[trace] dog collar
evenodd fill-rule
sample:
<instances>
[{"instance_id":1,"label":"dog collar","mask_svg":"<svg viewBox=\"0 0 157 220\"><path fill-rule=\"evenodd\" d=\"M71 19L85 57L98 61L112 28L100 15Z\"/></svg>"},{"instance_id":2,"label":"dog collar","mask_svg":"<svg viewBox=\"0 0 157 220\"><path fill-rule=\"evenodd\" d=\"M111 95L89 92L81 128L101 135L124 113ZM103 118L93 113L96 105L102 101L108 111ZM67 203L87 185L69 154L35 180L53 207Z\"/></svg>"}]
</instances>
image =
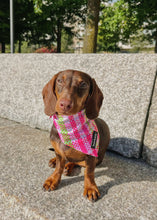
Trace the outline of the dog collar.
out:
<instances>
[{"instance_id":1,"label":"dog collar","mask_svg":"<svg viewBox=\"0 0 157 220\"><path fill-rule=\"evenodd\" d=\"M74 115L59 115L55 114L52 116L53 120L53 122L58 132L59 136L61 140L64 144L84 153L95 157L98 157L99 142L99 134L98 129L94 120L89 120L86 115L85 110L83 110Z\"/></svg>"}]
</instances>

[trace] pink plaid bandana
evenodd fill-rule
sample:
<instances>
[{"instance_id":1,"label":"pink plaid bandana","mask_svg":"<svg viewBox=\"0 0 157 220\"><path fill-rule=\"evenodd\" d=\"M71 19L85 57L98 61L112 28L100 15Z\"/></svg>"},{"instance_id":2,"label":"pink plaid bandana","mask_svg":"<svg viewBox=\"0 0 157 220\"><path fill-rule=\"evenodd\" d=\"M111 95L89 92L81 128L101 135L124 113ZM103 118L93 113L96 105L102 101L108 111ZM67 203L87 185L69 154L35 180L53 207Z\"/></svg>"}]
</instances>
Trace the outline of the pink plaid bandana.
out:
<instances>
[{"instance_id":1,"label":"pink plaid bandana","mask_svg":"<svg viewBox=\"0 0 157 220\"><path fill-rule=\"evenodd\" d=\"M53 117L53 122L57 130L61 140L64 144L84 153L95 157L98 157L99 141L99 135L97 127L94 121L95 120L89 120L86 115L85 110L83 110L78 113L74 115L70 115L68 116L64 115L60 115L54 114Z\"/></svg>"}]
</instances>

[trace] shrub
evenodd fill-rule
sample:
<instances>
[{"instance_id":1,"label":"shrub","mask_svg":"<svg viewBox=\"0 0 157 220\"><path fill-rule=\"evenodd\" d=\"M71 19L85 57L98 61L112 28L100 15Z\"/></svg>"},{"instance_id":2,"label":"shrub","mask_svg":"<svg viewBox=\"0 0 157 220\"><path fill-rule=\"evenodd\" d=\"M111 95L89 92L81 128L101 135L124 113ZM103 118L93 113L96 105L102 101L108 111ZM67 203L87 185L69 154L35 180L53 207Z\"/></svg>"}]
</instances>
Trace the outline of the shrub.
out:
<instances>
[{"instance_id":1,"label":"shrub","mask_svg":"<svg viewBox=\"0 0 157 220\"><path fill-rule=\"evenodd\" d=\"M56 48L53 48L43 47L41 48L40 48L34 51L34 53L56 53Z\"/></svg>"}]
</instances>

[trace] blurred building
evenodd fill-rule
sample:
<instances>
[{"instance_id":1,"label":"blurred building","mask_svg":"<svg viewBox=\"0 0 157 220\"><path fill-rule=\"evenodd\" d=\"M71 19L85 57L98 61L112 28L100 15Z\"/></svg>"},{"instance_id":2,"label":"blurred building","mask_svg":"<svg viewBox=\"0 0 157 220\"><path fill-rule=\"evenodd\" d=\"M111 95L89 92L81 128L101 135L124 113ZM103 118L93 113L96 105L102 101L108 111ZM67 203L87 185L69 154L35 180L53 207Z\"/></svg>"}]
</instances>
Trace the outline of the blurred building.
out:
<instances>
[{"instance_id":1,"label":"blurred building","mask_svg":"<svg viewBox=\"0 0 157 220\"><path fill-rule=\"evenodd\" d=\"M82 53L83 51L83 41L85 30L85 25L83 24L76 24L74 30L76 34L74 38L73 39L73 44L74 52L78 54Z\"/></svg>"}]
</instances>

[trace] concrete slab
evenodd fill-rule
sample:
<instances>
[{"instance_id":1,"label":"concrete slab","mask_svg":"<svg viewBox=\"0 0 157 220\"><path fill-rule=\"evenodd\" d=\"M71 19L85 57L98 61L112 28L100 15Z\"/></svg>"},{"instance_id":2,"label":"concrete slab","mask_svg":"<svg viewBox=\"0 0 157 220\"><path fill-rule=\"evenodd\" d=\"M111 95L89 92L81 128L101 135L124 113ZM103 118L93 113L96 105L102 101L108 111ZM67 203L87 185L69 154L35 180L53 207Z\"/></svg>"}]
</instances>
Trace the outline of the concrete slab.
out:
<instances>
[{"instance_id":1,"label":"concrete slab","mask_svg":"<svg viewBox=\"0 0 157 220\"><path fill-rule=\"evenodd\" d=\"M156 74L156 80L154 88L154 91L150 108L149 114L148 121L146 129L146 131L144 139L143 156L143 157L147 162L153 166L157 167L157 72Z\"/></svg>"},{"instance_id":2,"label":"concrete slab","mask_svg":"<svg viewBox=\"0 0 157 220\"><path fill-rule=\"evenodd\" d=\"M61 183L58 189L53 192L43 192L42 185L45 179L52 173L53 169L48 167L48 160L54 156L54 153L48 150L50 146L49 141L49 133L26 126L2 119L0 119L0 165L1 169L0 188L1 201L0 206L0 215L2 220L15 219L47 219L51 220L78 219L82 220L86 219L93 220L97 219L118 220L124 219L151 220L157 219L157 174L156 169L144 163L143 161L134 159L127 159L117 155L109 153L108 152L103 162L95 171L95 176L96 182L101 193L101 197L95 204L88 201L82 196L83 192L84 169L76 169L72 177L67 177L63 176Z\"/></svg>"},{"instance_id":3,"label":"concrete slab","mask_svg":"<svg viewBox=\"0 0 157 220\"><path fill-rule=\"evenodd\" d=\"M1 99L0 108L0 116L5 117L18 122L43 129L50 129L52 121L48 117L44 115L42 98L41 93L43 87L51 78L54 74L62 70L69 69L77 69L86 72L96 79L104 94L104 100L100 115L109 125L112 139L110 143L110 149L120 153L125 156L138 158L140 154L144 126L152 89L153 82L156 69L157 58L156 54L65 54L16 54L12 55L5 54L0 56L0 95Z\"/></svg>"}]
</instances>

